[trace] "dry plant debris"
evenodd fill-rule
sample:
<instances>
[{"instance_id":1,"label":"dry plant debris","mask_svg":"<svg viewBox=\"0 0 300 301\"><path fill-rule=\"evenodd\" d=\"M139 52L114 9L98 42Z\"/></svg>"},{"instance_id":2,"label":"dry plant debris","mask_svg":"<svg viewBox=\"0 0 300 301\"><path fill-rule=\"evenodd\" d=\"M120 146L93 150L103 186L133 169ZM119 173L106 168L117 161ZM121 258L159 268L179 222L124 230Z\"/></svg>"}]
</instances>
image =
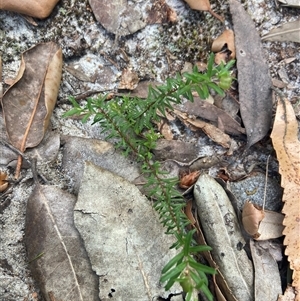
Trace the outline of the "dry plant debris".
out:
<instances>
[{"instance_id":1,"label":"dry plant debris","mask_svg":"<svg viewBox=\"0 0 300 301\"><path fill-rule=\"evenodd\" d=\"M271 30L268 34L262 37L262 40L275 41L291 41L295 42L300 43L300 19L295 21L294 21L283 24L276 28Z\"/></svg>"},{"instance_id":2,"label":"dry plant debris","mask_svg":"<svg viewBox=\"0 0 300 301\"><path fill-rule=\"evenodd\" d=\"M0 192L1 192L5 191L8 186L8 176L6 172L4 172L0 171Z\"/></svg>"},{"instance_id":3,"label":"dry plant debris","mask_svg":"<svg viewBox=\"0 0 300 301\"><path fill-rule=\"evenodd\" d=\"M22 60L19 71L12 85L5 93L1 101L5 122L8 137L14 147L24 152L26 148L37 146L42 140L50 122L50 118L56 102L61 79L62 69L62 52L58 45L52 42L41 44L34 47L23 53ZM18 178L22 161L20 156L19 162L16 171L16 178Z\"/></svg>"},{"instance_id":4,"label":"dry plant debris","mask_svg":"<svg viewBox=\"0 0 300 301\"><path fill-rule=\"evenodd\" d=\"M185 0L191 8L195 10L206 11L208 12L216 18L220 20L221 22L225 22L224 21L223 17L217 14L212 10L209 0Z\"/></svg>"},{"instance_id":5,"label":"dry plant debris","mask_svg":"<svg viewBox=\"0 0 300 301\"><path fill-rule=\"evenodd\" d=\"M48 17L55 6L58 2L59 0L25 0L21 1L15 0L3 0L1 1L0 2L0 10L7 10L16 12L37 18L41 18L42 19Z\"/></svg>"},{"instance_id":6,"label":"dry plant debris","mask_svg":"<svg viewBox=\"0 0 300 301\"><path fill-rule=\"evenodd\" d=\"M248 142L248 148L263 138L268 132L271 126L272 108L272 84L269 72L269 68L263 54L263 50L261 40L253 22L249 15L238 1L234 0L230 0L230 9L232 16L234 28L236 50L238 74L240 111L246 130Z\"/></svg>"},{"instance_id":7,"label":"dry plant debris","mask_svg":"<svg viewBox=\"0 0 300 301\"><path fill-rule=\"evenodd\" d=\"M285 228L283 232L285 236L284 243L286 247L285 253L288 257L290 263L290 267L293 271L293 286L300 293L300 263L299 259L300 249L300 201L299 197L300 193L300 145L297 134L298 134L298 126L292 106L288 100L288 99L280 97L278 99L277 109L271 137L277 156L279 163L279 171L282 177L281 180L281 185L284 189L283 199L284 205L282 211L285 215L283 222ZM300 300L300 294L298 294L295 300Z\"/></svg>"}]
</instances>

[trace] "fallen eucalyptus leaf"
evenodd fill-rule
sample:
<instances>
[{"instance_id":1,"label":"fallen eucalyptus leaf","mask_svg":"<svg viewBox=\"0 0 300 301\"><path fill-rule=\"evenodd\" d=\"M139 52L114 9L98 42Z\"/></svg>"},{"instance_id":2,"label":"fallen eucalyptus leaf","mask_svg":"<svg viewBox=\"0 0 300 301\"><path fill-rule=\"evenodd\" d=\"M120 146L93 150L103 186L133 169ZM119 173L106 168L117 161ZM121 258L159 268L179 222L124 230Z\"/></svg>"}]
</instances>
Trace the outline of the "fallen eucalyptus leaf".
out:
<instances>
[{"instance_id":1,"label":"fallen eucalyptus leaf","mask_svg":"<svg viewBox=\"0 0 300 301\"><path fill-rule=\"evenodd\" d=\"M209 251L205 251L200 254L208 261L209 265L217 270L217 273L214 275L212 275L217 301L238 301L233 295L231 290L228 286L219 268L213 259ZM197 210L195 210L196 219L194 217L192 212L192 202L191 200L187 202L185 212L192 224L196 229L196 236L195 238L198 245L207 245L206 241L198 221Z\"/></svg>"},{"instance_id":2,"label":"fallen eucalyptus leaf","mask_svg":"<svg viewBox=\"0 0 300 301\"><path fill-rule=\"evenodd\" d=\"M197 97L195 97L193 102L188 101L184 101L182 105L175 105L174 107L180 111L193 115L198 116L204 119L209 120L217 124L221 122L224 127L224 132L235 135L240 135L245 133L245 129L241 127L241 125L228 114L224 111L211 104L201 100Z\"/></svg>"},{"instance_id":3,"label":"fallen eucalyptus leaf","mask_svg":"<svg viewBox=\"0 0 300 301\"><path fill-rule=\"evenodd\" d=\"M290 41L300 43L300 18L299 20L282 24L278 27L274 29L273 29L267 34L261 38L262 41L266 40L271 41Z\"/></svg>"},{"instance_id":4,"label":"fallen eucalyptus leaf","mask_svg":"<svg viewBox=\"0 0 300 301\"><path fill-rule=\"evenodd\" d=\"M1 0L0 3L0 10L7 10L16 12L34 17L42 19L48 17L56 4L57 4L59 0L24 0L20 1L16 0Z\"/></svg>"},{"instance_id":5,"label":"fallen eucalyptus leaf","mask_svg":"<svg viewBox=\"0 0 300 301\"><path fill-rule=\"evenodd\" d=\"M285 227L283 234L285 235L284 244L286 246L285 253L288 257L290 263L290 267L293 271L293 282L292 284L299 293L300 289L300 263L299 259L300 247L300 222L299 224L300 216L300 201L299 197L300 185L300 168L299 164L300 150L300 143L298 139L298 125L293 108L289 100L278 96L278 103L271 137L274 148L276 150L277 158L279 162L279 171L281 175L281 185L284 189L282 200L284 204L282 212L285 216L283 223ZM300 300L300 294L298 294L295 300Z\"/></svg>"},{"instance_id":6,"label":"fallen eucalyptus leaf","mask_svg":"<svg viewBox=\"0 0 300 301\"><path fill-rule=\"evenodd\" d=\"M48 186L36 185L27 203L26 220L25 239L30 269L42 292L45 300L50 301L54 300L67 301L82 301L86 300L99 301L98 284L98 279L96 275L92 270L88 257L79 234L74 225L73 216L73 210L76 200L74 196L53 186Z\"/></svg>"},{"instance_id":7,"label":"fallen eucalyptus leaf","mask_svg":"<svg viewBox=\"0 0 300 301\"><path fill-rule=\"evenodd\" d=\"M171 292L165 292L159 281L163 266L176 254L176 250L168 247L174 243L174 237L164 234L165 231L159 221L158 215L151 205L150 201L143 196L135 185L131 184L122 178L89 162L86 162L77 202L74 211L74 218L75 224L83 239L94 270L100 278L99 286L100 300L110 300L108 296L112 296L114 300L156 300L160 297L167 298ZM180 285L175 285L172 289L172 293L181 292Z\"/></svg>"},{"instance_id":8,"label":"fallen eucalyptus leaf","mask_svg":"<svg viewBox=\"0 0 300 301\"><path fill-rule=\"evenodd\" d=\"M255 275L255 301L277 301L278 295L282 294L281 285L281 281L277 263L268 251L261 247L259 243L252 240L250 240L250 245L251 253L254 265Z\"/></svg>"},{"instance_id":9,"label":"fallen eucalyptus leaf","mask_svg":"<svg viewBox=\"0 0 300 301\"><path fill-rule=\"evenodd\" d=\"M248 148L263 138L268 132L271 126L272 110L272 82L269 73L269 68L266 60L263 55L262 44L258 33L252 20L243 8L242 4L235 0L230 0L230 10L232 17L234 28L238 75L240 109L242 118L246 129L247 137L247 144Z\"/></svg>"},{"instance_id":10,"label":"fallen eucalyptus leaf","mask_svg":"<svg viewBox=\"0 0 300 301\"><path fill-rule=\"evenodd\" d=\"M37 45L23 53L21 65L17 76L12 86L7 90L2 99L2 105L6 128L9 139L13 145L23 153L27 147L34 147L40 143L49 124L51 115L55 105L61 80L62 66L62 52L58 45L52 42Z\"/></svg>"},{"instance_id":11,"label":"fallen eucalyptus leaf","mask_svg":"<svg viewBox=\"0 0 300 301\"><path fill-rule=\"evenodd\" d=\"M253 275L253 271L252 264L248 258L244 248L245 242L241 232L235 212L228 197L222 187L213 178L203 173L199 178L194 187L194 196L196 201L198 212L200 222L208 244L212 249L211 253L233 294L237 300L250 301L254 300Z\"/></svg>"}]
</instances>

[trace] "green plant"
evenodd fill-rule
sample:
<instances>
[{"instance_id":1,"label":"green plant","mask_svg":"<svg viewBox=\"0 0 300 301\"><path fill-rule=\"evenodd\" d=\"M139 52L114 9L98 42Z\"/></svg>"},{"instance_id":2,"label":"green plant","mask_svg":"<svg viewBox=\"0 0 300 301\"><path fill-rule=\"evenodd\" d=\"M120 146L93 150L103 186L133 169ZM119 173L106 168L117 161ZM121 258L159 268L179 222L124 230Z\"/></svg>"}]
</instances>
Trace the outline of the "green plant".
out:
<instances>
[{"instance_id":1,"label":"green plant","mask_svg":"<svg viewBox=\"0 0 300 301\"><path fill-rule=\"evenodd\" d=\"M193 101L192 92L196 92L203 99L208 98L210 88L220 94L224 94L223 88L229 88L232 78L229 70L234 63L233 61L225 65L214 66L214 57L212 54L209 59L206 73L199 73L196 67L191 73L177 74L176 78L168 78L165 85L149 88L148 96L145 100L131 96L117 97L107 101L107 96L101 96L96 99L89 98L83 108L71 96L70 100L73 105L73 109L66 113L65 116L78 115L83 115L82 121L86 122L91 116L94 122L100 124L102 131L107 134L107 138L117 138L116 147L122 149L125 155L134 154L141 165L141 170L147 179L147 196L154 200L154 207L159 214L161 223L165 226L167 234L175 235L176 241L171 247L179 250L178 254L168 262L162 271L161 281L165 284L165 290L170 289L175 282L179 282L186 294L186 300L196 300L198 291L202 290L210 301L214 298L208 288L208 282L206 274L215 274L215 269L199 263L192 257L194 253L210 250L209 246L197 246L193 238L194 230L187 231L186 227L191 223L183 211L185 204L184 198L175 188L178 182L178 178L166 178L159 162L153 160L152 151L160 135L154 130L153 121L158 122L167 109L172 110L174 104L179 104L183 97Z\"/></svg>"}]
</instances>

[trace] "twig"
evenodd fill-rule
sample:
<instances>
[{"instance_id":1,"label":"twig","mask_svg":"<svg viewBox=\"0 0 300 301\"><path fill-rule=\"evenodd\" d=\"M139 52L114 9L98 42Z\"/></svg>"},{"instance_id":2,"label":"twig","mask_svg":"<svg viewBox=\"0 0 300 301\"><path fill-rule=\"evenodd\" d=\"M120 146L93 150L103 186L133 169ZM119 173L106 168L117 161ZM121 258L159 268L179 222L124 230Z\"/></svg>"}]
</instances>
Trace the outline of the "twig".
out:
<instances>
[{"instance_id":1,"label":"twig","mask_svg":"<svg viewBox=\"0 0 300 301\"><path fill-rule=\"evenodd\" d=\"M267 158L266 168L265 183L264 193L263 206L262 210L264 211L265 204L266 198L267 189L268 173L268 168L270 156L269 154Z\"/></svg>"}]
</instances>

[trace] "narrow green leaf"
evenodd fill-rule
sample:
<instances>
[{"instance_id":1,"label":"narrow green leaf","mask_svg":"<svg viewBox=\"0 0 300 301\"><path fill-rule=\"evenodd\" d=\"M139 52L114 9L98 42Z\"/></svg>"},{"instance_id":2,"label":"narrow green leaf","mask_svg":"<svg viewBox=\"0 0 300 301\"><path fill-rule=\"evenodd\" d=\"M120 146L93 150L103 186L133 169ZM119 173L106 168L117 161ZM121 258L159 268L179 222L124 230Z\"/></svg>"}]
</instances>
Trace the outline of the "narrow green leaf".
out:
<instances>
[{"instance_id":1,"label":"narrow green leaf","mask_svg":"<svg viewBox=\"0 0 300 301\"><path fill-rule=\"evenodd\" d=\"M165 273L177 263L181 261L184 255L183 252L181 252L179 253L168 262L164 267L162 271L162 275L163 274Z\"/></svg>"}]
</instances>

